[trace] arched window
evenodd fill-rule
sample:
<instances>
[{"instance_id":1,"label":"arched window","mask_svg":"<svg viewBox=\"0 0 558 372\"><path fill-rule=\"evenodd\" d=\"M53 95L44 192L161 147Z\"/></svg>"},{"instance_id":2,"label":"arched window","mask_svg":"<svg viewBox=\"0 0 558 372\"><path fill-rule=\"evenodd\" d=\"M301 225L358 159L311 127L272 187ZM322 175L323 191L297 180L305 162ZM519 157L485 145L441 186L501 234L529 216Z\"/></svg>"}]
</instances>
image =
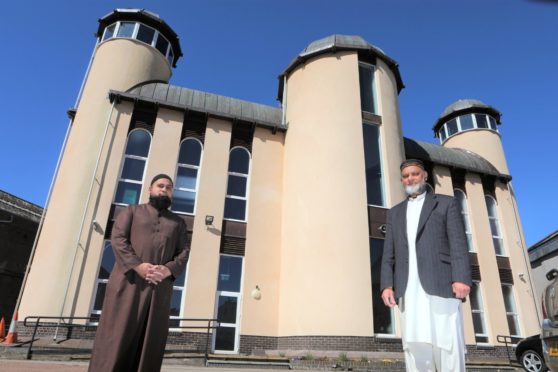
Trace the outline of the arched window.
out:
<instances>
[{"instance_id":1,"label":"arched window","mask_svg":"<svg viewBox=\"0 0 558 372\"><path fill-rule=\"evenodd\" d=\"M503 242L498 215L497 208L496 200L491 196L485 194L485 200L488 212L489 221L492 237L494 247L496 255L504 256L504 247Z\"/></svg>"},{"instance_id":2,"label":"arched window","mask_svg":"<svg viewBox=\"0 0 558 372\"><path fill-rule=\"evenodd\" d=\"M230 152L228 170L228 177L226 197L225 201L224 218L233 220L246 221L247 202L248 190L248 182L250 166L250 153L246 148L240 147L234 147Z\"/></svg>"},{"instance_id":3,"label":"arched window","mask_svg":"<svg viewBox=\"0 0 558 372\"><path fill-rule=\"evenodd\" d=\"M150 133L142 129L134 129L128 136L126 148L116 194L114 200L114 204L124 204L122 205L138 204L141 192L146 165L150 147L151 139Z\"/></svg>"},{"instance_id":4,"label":"arched window","mask_svg":"<svg viewBox=\"0 0 558 372\"><path fill-rule=\"evenodd\" d=\"M472 234L470 224L466 194L462 190L458 189L454 189L454 195L461 207L461 213L463 218L465 229L467 240L468 248L470 252L474 251L472 241Z\"/></svg>"},{"instance_id":5,"label":"arched window","mask_svg":"<svg viewBox=\"0 0 558 372\"><path fill-rule=\"evenodd\" d=\"M186 138L181 144L180 149L175 180L176 180L171 209L176 212L179 212L191 214L195 214L195 204L198 186L198 178L202 152L202 145L200 141L194 138Z\"/></svg>"}]
</instances>

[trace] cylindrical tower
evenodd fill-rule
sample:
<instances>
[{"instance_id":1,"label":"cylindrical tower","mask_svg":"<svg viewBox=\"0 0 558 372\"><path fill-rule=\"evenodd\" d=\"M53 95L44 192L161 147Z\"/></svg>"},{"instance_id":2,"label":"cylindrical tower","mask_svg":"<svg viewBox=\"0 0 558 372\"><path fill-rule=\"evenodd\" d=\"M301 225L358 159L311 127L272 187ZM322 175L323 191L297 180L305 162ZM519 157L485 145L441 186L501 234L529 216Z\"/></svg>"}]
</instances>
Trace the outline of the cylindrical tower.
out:
<instances>
[{"instance_id":1,"label":"cylindrical tower","mask_svg":"<svg viewBox=\"0 0 558 372\"><path fill-rule=\"evenodd\" d=\"M333 35L313 42L292 62L280 77L279 97L282 101L285 121L288 126L284 147L281 282L278 332L280 336L369 336L373 334L372 303L368 210L370 206L385 208L404 197L397 182L399 175L398 167L404 156L397 95L403 86L396 63L381 51L358 36Z\"/></svg>"},{"instance_id":2,"label":"cylindrical tower","mask_svg":"<svg viewBox=\"0 0 558 372\"><path fill-rule=\"evenodd\" d=\"M446 108L434 125L433 129L435 136L439 138L443 146L451 148L461 148L469 150L483 157L495 166L501 174L509 174L509 172L500 136L497 127L500 123L501 113L494 108L476 99L463 99L457 101Z\"/></svg>"},{"instance_id":3,"label":"cylindrical tower","mask_svg":"<svg viewBox=\"0 0 558 372\"><path fill-rule=\"evenodd\" d=\"M79 290L80 269L87 250L87 236L93 225L92 216L105 163L102 158L103 146L110 142L106 137L113 124L111 118L112 111L108 96L110 90L126 91L139 84L151 81L167 82L171 76L171 70L182 54L177 35L158 15L139 9L117 9L101 18L97 32L97 42L82 89L54 183L45 212L44 220L19 306L20 316L33 315L73 315L70 305Z\"/></svg>"}]
</instances>

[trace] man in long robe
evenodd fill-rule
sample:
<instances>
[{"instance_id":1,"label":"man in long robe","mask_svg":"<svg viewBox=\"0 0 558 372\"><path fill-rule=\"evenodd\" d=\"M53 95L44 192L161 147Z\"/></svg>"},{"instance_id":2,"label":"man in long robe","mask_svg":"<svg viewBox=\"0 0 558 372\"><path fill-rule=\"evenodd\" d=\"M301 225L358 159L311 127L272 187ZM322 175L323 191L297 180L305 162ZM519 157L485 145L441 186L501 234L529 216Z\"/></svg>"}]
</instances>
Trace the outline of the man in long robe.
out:
<instances>
[{"instance_id":1,"label":"man in long robe","mask_svg":"<svg viewBox=\"0 0 558 372\"><path fill-rule=\"evenodd\" d=\"M401 164L401 181L409 198L392 208L388 214L381 273L382 298L386 306L393 308L399 303L401 313L402 339L407 371L465 372L465 347L461 309L461 303L469 293L471 284L471 272L464 225L459 205L454 198L426 192L426 180L428 176L421 161L416 159L408 159Z\"/></svg>"},{"instance_id":2,"label":"man in long robe","mask_svg":"<svg viewBox=\"0 0 558 372\"><path fill-rule=\"evenodd\" d=\"M96 335L89 367L89 372L129 372L133 371L154 372L161 368L168 331L170 307L173 289L173 281L185 268L189 255L185 223L180 217L169 211L174 184L169 176L161 174L154 177L149 188L150 198L149 203L128 207L118 215L112 230L111 241L116 260L108 282L100 320Z\"/></svg>"}]
</instances>

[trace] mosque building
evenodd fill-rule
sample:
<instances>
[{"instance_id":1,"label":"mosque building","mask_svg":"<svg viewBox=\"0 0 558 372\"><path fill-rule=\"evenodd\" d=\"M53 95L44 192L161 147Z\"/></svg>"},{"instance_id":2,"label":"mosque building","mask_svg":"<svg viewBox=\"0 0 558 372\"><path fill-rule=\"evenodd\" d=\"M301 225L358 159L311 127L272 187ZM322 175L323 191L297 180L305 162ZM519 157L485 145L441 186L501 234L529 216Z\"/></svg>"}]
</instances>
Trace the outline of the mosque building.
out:
<instances>
[{"instance_id":1,"label":"mosque building","mask_svg":"<svg viewBox=\"0 0 558 372\"><path fill-rule=\"evenodd\" d=\"M404 87L398 64L384 52L359 36L333 35L309 43L279 75L277 108L170 84L172 72L182 54L178 34L156 14L141 9L117 9L99 19L98 39L76 107L70 112L72 120L32 258L19 305L19 318L35 315L89 317L93 325L101 313L105 288L114 260L110 240L113 219L128 205L147 202L149 182L155 174L166 173L176 179L172 208L187 224L191 253L186 272L174 282L171 336L196 334L179 328L182 318L220 319L220 327L212 334L211 347L214 353L250 353L256 348L268 350L394 350L401 347L399 316L381 303L379 281L387 210L405 198L398 167L405 158L419 158L426 164L431 191L456 197L460 202L468 240L474 284L463 309L466 341L470 354L482 350L500 350L499 334L517 339L539 333L540 320L521 223L502 142L500 111L476 99L463 99L448 105L432 123L439 145L407 138L402 133L398 95Z\"/></svg>"}]
</instances>

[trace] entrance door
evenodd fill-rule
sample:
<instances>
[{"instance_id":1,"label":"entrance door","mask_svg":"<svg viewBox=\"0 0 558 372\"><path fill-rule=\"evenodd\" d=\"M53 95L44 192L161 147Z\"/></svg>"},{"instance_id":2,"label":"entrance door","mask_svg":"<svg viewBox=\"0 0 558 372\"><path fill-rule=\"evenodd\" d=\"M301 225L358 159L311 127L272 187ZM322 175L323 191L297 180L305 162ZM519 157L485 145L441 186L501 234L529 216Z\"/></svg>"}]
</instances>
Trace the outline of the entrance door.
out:
<instances>
[{"instance_id":1,"label":"entrance door","mask_svg":"<svg viewBox=\"0 0 558 372\"><path fill-rule=\"evenodd\" d=\"M220 321L220 327L214 332L213 347L214 351L220 353L238 353L240 322L241 286L242 281L243 257L239 256L227 255L222 254L220 257L216 302L215 317Z\"/></svg>"}]
</instances>

